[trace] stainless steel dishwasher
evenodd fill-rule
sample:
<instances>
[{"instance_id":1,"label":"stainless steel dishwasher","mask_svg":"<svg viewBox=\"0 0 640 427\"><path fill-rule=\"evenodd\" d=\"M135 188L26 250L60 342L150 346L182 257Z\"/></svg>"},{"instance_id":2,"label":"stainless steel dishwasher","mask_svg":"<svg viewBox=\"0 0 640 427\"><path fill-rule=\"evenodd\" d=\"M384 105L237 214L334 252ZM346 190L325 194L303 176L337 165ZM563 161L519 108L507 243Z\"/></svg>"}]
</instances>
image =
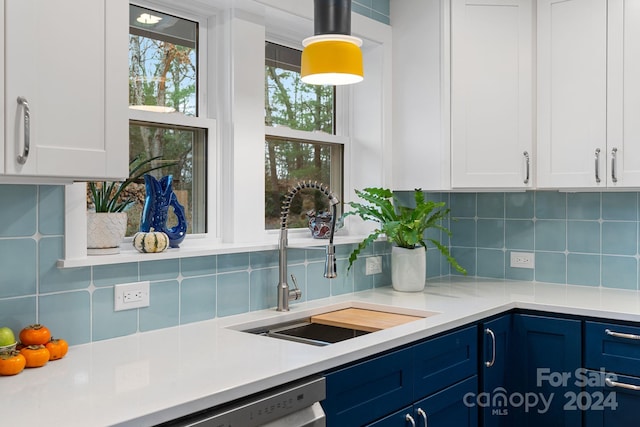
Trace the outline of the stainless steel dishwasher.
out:
<instances>
[{"instance_id":1,"label":"stainless steel dishwasher","mask_svg":"<svg viewBox=\"0 0 640 427\"><path fill-rule=\"evenodd\" d=\"M325 379L321 377L314 377L292 383L244 398L219 407L208 409L165 423L161 424L162 427L185 426L212 427L326 427L326 421L324 412L319 402L325 399L326 393Z\"/></svg>"}]
</instances>

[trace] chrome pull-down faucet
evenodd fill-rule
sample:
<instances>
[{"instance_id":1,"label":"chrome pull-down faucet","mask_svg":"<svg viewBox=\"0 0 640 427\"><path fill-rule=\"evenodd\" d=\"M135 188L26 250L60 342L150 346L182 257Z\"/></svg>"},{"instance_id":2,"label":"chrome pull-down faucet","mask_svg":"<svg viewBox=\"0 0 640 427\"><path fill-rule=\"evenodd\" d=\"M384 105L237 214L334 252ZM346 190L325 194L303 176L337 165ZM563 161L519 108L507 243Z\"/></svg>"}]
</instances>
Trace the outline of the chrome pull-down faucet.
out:
<instances>
[{"instance_id":1,"label":"chrome pull-down faucet","mask_svg":"<svg viewBox=\"0 0 640 427\"><path fill-rule=\"evenodd\" d=\"M329 200L332 216L329 243L326 249L326 256L324 277L329 279L337 277L336 261L333 242L337 212L338 198L325 186L321 183L303 181L296 184L285 197L281 210L281 221L279 245L279 280L277 292L277 311L289 311L289 301L300 299L302 295L301 291L298 287L294 276L292 274L292 279L294 283L294 289L290 289L287 278L287 256L288 234L288 219L291 202L294 196L303 189L316 189L322 192Z\"/></svg>"}]
</instances>

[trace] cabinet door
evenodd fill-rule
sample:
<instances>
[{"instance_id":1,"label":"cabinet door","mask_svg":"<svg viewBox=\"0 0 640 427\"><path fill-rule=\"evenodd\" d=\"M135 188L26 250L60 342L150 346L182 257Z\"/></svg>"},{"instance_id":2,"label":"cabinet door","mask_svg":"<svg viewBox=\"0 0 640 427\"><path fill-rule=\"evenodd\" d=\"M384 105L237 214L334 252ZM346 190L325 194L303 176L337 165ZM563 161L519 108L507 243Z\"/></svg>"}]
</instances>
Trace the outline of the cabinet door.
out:
<instances>
[{"instance_id":1,"label":"cabinet door","mask_svg":"<svg viewBox=\"0 0 640 427\"><path fill-rule=\"evenodd\" d=\"M128 5L125 0L63 0L52 2L32 0L5 0L5 174L12 175L88 178L120 178L128 175L127 63ZM25 129L26 105L18 102L19 96L28 103L30 143L28 159L22 165L17 158L25 153Z\"/></svg>"},{"instance_id":2,"label":"cabinet door","mask_svg":"<svg viewBox=\"0 0 640 427\"><path fill-rule=\"evenodd\" d=\"M478 380L476 375L472 377L453 385L414 404L414 412L413 416L416 421L416 426L441 427L473 427L478 425L477 410L477 406L471 404L478 389Z\"/></svg>"},{"instance_id":3,"label":"cabinet door","mask_svg":"<svg viewBox=\"0 0 640 427\"><path fill-rule=\"evenodd\" d=\"M607 133L609 169L607 176L609 187L640 187L640 120L640 78L640 56L638 52L640 48L640 3L635 0L608 0L609 32L608 51L609 59L608 80Z\"/></svg>"},{"instance_id":4,"label":"cabinet door","mask_svg":"<svg viewBox=\"0 0 640 427\"><path fill-rule=\"evenodd\" d=\"M638 408L640 408L640 391L628 388L640 388L640 378L613 374L608 372L604 374L600 371L587 371L586 375L593 380L594 384L586 387L584 392L570 409L584 411L584 427L610 427L633 426L638 425ZM607 375L616 382L609 387L604 381Z\"/></svg>"},{"instance_id":5,"label":"cabinet door","mask_svg":"<svg viewBox=\"0 0 640 427\"><path fill-rule=\"evenodd\" d=\"M573 395L577 395L581 390L576 373L582 367L581 348L581 321L575 320L550 318L541 316L513 314L514 347L518 351L513 356L513 374L515 381L515 389L510 394L518 392L524 396L537 396L539 401L527 409L524 405L508 408L513 425L537 427L547 425L570 427L577 427L581 425L581 411L564 411L565 405ZM542 399L550 402L548 406L543 403Z\"/></svg>"},{"instance_id":6,"label":"cabinet door","mask_svg":"<svg viewBox=\"0 0 640 427\"><path fill-rule=\"evenodd\" d=\"M598 0L539 0L537 4L538 9L537 58L538 109L537 116L537 187L556 188L605 187L607 173L606 150L607 18L607 2Z\"/></svg>"},{"instance_id":7,"label":"cabinet door","mask_svg":"<svg viewBox=\"0 0 640 427\"><path fill-rule=\"evenodd\" d=\"M528 0L453 0L451 15L451 137L452 187L509 188L529 188L533 183L531 165L533 131L532 119L532 2Z\"/></svg>"},{"instance_id":8,"label":"cabinet door","mask_svg":"<svg viewBox=\"0 0 640 427\"><path fill-rule=\"evenodd\" d=\"M511 364L512 358L517 357L512 340L512 315L505 315L482 325L483 346L481 363L482 377L482 391L488 393L492 396L505 395L514 389L512 370ZM481 409L484 427L508 427L513 425L509 416L509 408L504 406L484 405Z\"/></svg>"}]
</instances>

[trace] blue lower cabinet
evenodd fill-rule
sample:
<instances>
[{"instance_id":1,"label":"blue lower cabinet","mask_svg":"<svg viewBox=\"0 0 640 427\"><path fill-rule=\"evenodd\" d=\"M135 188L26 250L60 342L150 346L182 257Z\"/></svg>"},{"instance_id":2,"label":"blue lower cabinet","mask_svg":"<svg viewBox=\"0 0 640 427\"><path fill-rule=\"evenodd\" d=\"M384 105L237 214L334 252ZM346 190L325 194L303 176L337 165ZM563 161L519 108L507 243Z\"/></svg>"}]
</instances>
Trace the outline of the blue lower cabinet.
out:
<instances>
[{"instance_id":1,"label":"blue lower cabinet","mask_svg":"<svg viewBox=\"0 0 640 427\"><path fill-rule=\"evenodd\" d=\"M433 408L450 406L456 404L461 406L463 396L458 389L451 391L451 387L468 378L473 377L476 385L474 392L477 392L477 328L473 326L422 342L394 352L348 366L333 372L326 374L327 397L322 403L327 419L327 427L352 427L368 425L375 421L385 425L404 425L403 411L425 397L434 398L431 404ZM446 396L452 401L445 405L445 398L435 396ZM398 418L401 424L393 424Z\"/></svg>"},{"instance_id":2,"label":"blue lower cabinet","mask_svg":"<svg viewBox=\"0 0 640 427\"><path fill-rule=\"evenodd\" d=\"M514 357L517 357L518 349L514 347L512 327L513 318L511 314L507 314L482 324L481 335L482 347L481 351L480 368L483 394L478 396L477 402L484 427L509 427L513 425L509 416L509 409L500 395L506 396L509 390L514 390L512 362Z\"/></svg>"},{"instance_id":3,"label":"blue lower cabinet","mask_svg":"<svg viewBox=\"0 0 640 427\"><path fill-rule=\"evenodd\" d=\"M586 377L592 385L586 387L583 392L570 402L570 410L582 411L584 415L584 427L612 427L635 426L639 425L640 391L640 378L613 374L600 371L586 371ZM604 382L607 377L614 382L608 385ZM637 386L638 390L632 390Z\"/></svg>"},{"instance_id":4,"label":"blue lower cabinet","mask_svg":"<svg viewBox=\"0 0 640 427\"><path fill-rule=\"evenodd\" d=\"M534 315L514 314L513 319L514 346L516 350L511 356L513 360L514 389L507 391L508 402L507 406L512 425L537 427L541 426L578 427L582 425L582 412L566 410L566 404L573 396L577 396L582 390L579 376L582 369L582 322L577 320L554 318Z\"/></svg>"}]
</instances>

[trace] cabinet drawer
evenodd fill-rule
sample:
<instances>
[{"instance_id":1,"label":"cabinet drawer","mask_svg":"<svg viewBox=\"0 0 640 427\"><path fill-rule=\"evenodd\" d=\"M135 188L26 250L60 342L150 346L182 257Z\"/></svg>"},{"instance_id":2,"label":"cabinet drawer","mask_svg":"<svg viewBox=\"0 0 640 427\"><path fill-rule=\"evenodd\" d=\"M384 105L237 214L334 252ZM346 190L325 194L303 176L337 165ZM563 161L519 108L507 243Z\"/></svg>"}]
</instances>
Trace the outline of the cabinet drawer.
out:
<instances>
[{"instance_id":1,"label":"cabinet drawer","mask_svg":"<svg viewBox=\"0 0 640 427\"><path fill-rule=\"evenodd\" d=\"M430 340L412 347L415 374L414 387L414 398L418 399L438 391L473 375L477 374L477 329L475 325L462 330Z\"/></svg>"},{"instance_id":2,"label":"cabinet drawer","mask_svg":"<svg viewBox=\"0 0 640 427\"><path fill-rule=\"evenodd\" d=\"M407 350L401 350L334 371L326 376L326 392L327 398L321 403L327 415L327 426L355 426L365 424L413 403L413 381L411 365L411 352Z\"/></svg>"},{"instance_id":3,"label":"cabinet drawer","mask_svg":"<svg viewBox=\"0 0 640 427\"><path fill-rule=\"evenodd\" d=\"M585 364L587 368L597 369L604 368L608 371L636 376L640 376L640 327L586 321L585 326Z\"/></svg>"}]
</instances>

